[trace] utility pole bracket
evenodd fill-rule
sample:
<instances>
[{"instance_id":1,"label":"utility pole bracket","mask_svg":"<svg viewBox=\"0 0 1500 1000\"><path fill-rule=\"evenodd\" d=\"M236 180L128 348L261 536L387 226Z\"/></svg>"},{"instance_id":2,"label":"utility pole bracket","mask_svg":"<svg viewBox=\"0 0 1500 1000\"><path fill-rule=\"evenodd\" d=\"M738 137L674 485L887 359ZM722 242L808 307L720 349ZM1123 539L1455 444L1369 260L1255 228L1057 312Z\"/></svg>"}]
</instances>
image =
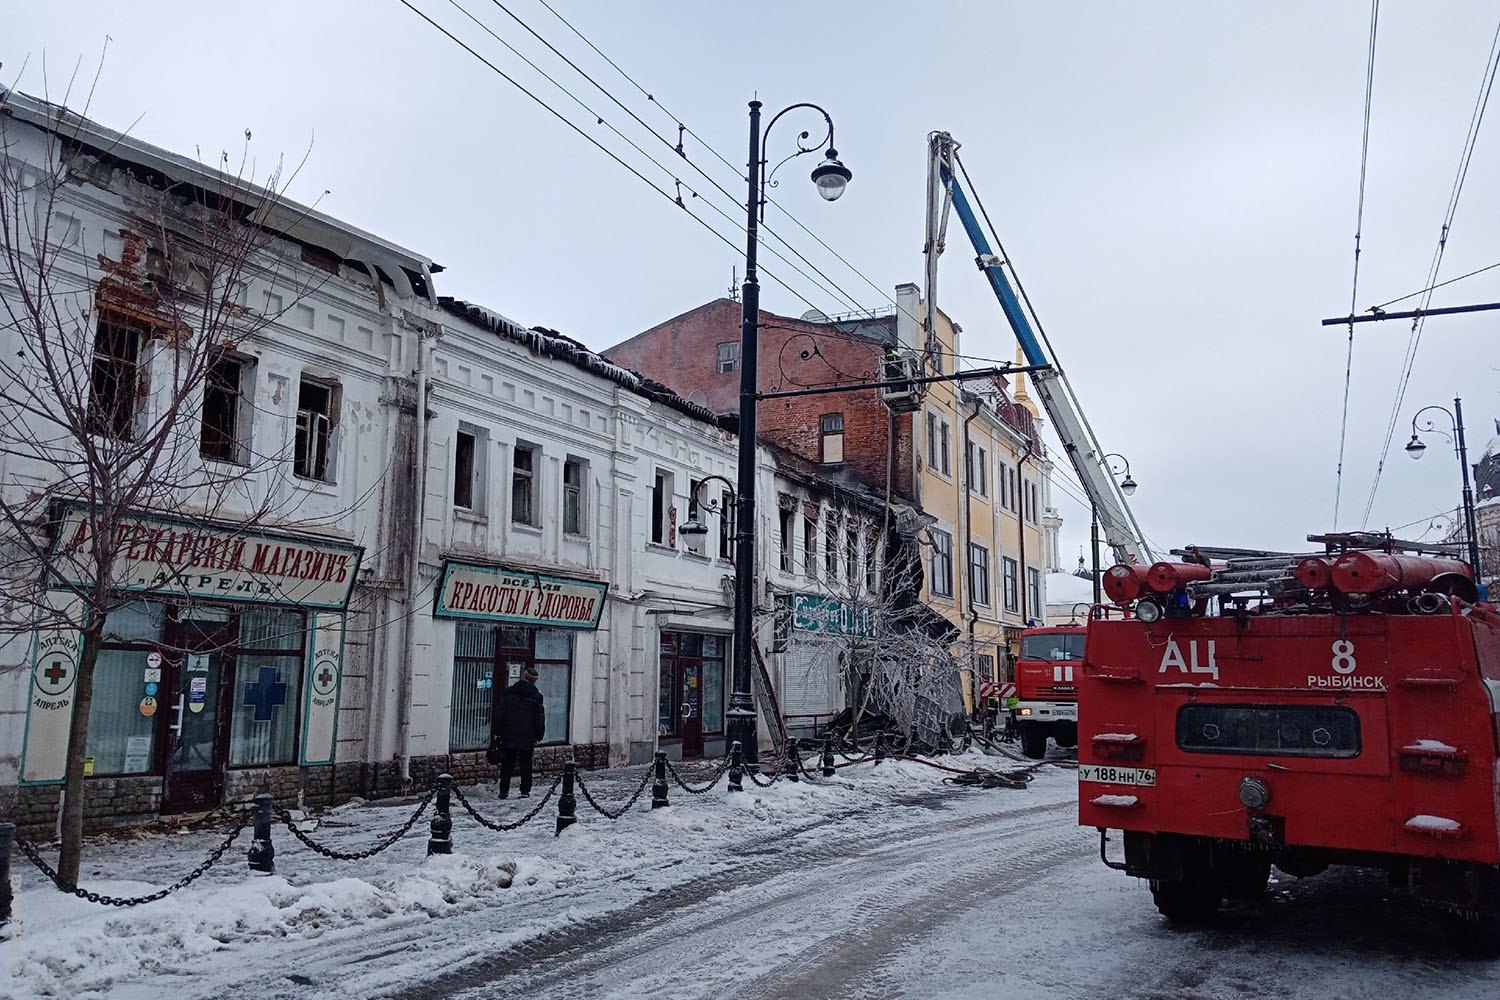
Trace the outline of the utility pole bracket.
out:
<instances>
[{"instance_id":1,"label":"utility pole bracket","mask_svg":"<svg viewBox=\"0 0 1500 1000\"><path fill-rule=\"evenodd\" d=\"M981 271L993 268L1001 268L1006 262L1000 257L993 254L981 254L976 257L976 265Z\"/></svg>"}]
</instances>

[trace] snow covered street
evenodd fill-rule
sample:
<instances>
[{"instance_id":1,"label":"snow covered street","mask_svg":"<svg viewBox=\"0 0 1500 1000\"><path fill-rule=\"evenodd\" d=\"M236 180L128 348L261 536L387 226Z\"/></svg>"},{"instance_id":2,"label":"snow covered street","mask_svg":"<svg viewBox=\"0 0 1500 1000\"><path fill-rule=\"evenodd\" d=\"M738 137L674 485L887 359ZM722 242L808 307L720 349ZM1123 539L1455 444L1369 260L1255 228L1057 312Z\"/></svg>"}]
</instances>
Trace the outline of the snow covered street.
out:
<instances>
[{"instance_id":1,"label":"snow covered street","mask_svg":"<svg viewBox=\"0 0 1500 1000\"><path fill-rule=\"evenodd\" d=\"M276 827L276 875L252 877L244 867L248 830L209 876L165 900L125 910L103 907L57 893L19 858L16 939L0 945L0 996L165 997L256 996L797 997L1493 997L1500 988L1500 963L1466 962L1444 947L1433 924L1390 897L1381 878L1347 873L1275 883L1265 903L1229 910L1211 930L1174 931L1155 913L1146 887L1098 863L1096 834L1076 827L1074 771L1048 765L1025 790L963 788L942 784L943 773L913 762L846 767L833 779L689 796L673 785L669 809L651 811L644 801L617 823L607 822L579 801L579 824L554 839L551 809L513 834L486 832L454 806L454 855L425 858L426 817L403 842L372 859L343 863L316 855ZM206 830L95 841L85 859L85 886L118 894L148 891L183 875L223 837ZM415 803L348 806L325 814L313 837L344 850L368 847L410 815ZM641 781L641 768L586 775L602 805L620 804ZM528 800L498 803L489 788L467 790L490 818L518 818ZM1011 762L970 754L952 763L1009 766Z\"/></svg>"}]
</instances>

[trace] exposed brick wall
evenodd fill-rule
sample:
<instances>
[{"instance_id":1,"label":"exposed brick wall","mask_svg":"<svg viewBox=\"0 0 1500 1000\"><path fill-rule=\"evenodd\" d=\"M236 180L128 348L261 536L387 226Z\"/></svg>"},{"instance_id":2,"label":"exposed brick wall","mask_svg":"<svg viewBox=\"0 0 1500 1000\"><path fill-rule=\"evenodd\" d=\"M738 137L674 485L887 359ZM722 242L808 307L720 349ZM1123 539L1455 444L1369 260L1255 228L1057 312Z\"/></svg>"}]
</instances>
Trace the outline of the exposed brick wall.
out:
<instances>
[{"instance_id":1,"label":"exposed brick wall","mask_svg":"<svg viewBox=\"0 0 1500 1000\"><path fill-rule=\"evenodd\" d=\"M708 398L708 407L718 412L737 412L740 371L716 373L717 344L740 339L741 303L718 299L666 322L603 352L609 360L658 380L684 396L701 389ZM876 491L884 491L889 453L888 411L874 389L763 401L758 410L758 437L814 462L822 462L821 416L831 413L844 413L844 469ZM874 341L832 330L826 325L761 312L758 366L759 385L764 392L846 380L870 381L879 378L883 348ZM898 496L911 497L910 415L897 417L898 438L904 432L906 443L898 456L894 484ZM801 354L815 349L820 353L804 359Z\"/></svg>"}]
</instances>

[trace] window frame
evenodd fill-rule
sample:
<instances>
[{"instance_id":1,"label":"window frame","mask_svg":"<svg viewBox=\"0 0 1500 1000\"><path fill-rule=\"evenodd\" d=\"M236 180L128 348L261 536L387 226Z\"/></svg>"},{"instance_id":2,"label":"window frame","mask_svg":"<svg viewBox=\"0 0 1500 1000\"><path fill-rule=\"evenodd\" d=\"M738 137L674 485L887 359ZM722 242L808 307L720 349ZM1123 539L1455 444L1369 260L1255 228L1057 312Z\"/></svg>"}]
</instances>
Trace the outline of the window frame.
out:
<instances>
[{"instance_id":1,"label":"window frame","mask_svg":"<svg viewBox=\"0 0 1500 1000\"><path fill-rule=\"evenodd\" d=\"M154 327L136 317L102 308L97 311L94 327L94 341L91 353L89 390L85 419L89 433L100 437L134 442L139 430L143 381L147 371L142 354ZM116 344L107 343L107 332L126 334ZM100 353L108 349L112 351L123 347L120 353Z\"/></svg>"},{"instance_id":2,"label":"window frame","mask_svg":"<svg viewBox=\"0 0 1500 1000\"><path fill-rule=\"evenodd\" d=\"M657 467L653 475L651 501L652 505L650 531L648 538L651 544L670 547L675 541L670 525L671 513L673 506L675 483L674 472Z\"/></svg>"},{"instance_id":3,"label":"window frame","mask_svg":"<svg viewBox=\"0 0 1500 1000\"><path fill-rule=\"evenodd\" d=\"M820 461L824 464L842 464L845 460L844 444L845 428L845 414L841 412L821 414L820 419Z\"/></svg>"},{"instance_id":4,"label":"window frame","mask_svg":"<svg viewBox=\"0 0 1500 1000\"><path fill-rule=\"evenodd\" d=\"M510 520L513 525L535 528L540 527L540 511L542 504L540 489L541 479L538 473L538 466L543 453L541 446L525 441L517 441L511 448L510 502ZM526 468L522 468L519 458L523 453L527 455ZM517 493L523 487L525 493ZM524 503L519 501L524 496Z\"/></svg>"},{"instance_id":5,"label":"window frame","mask_svg":"<svg viewBox=\"0 0 1500 1000\"><path fill-rule=\"evenodd\" d=\"M204 393L200 413L199 453L202 458L219 463L246 466L250 465L255 359L230 351L222 351L208 363L204 376ZM211 451L206 439L210 433L209 412L209 395L218 387L227 385L229 380L216 378L216 370L227 362L235 365L232 393L224 410L230 417L231 424L226 434L220 427L214 430L224 436L224 447L222 453Z\"/></svg>"},{"instance_id":6,"label":"window frame","mask_svg":"<svg viewBox=\"0 0 1500 1000\"><path fill-rule=\"evenodd\" d=\"M341 405L340 382L304 373L299 375L294 427L293 476L306 481L332 484L336 482L336 445L337 415ZM303 406L304 392L308 388L326 392L327 413ZM315 439L321 442L314 448Z\"/></svg>"},{"instance_id":7,"label":"window frame","mask_svg":"<svg viewBox=\"0 0 1500 1000\"><path fill-rule=\"evenodd\" d=\"M738 341L717 342L716 349L716 374L722 374L731 373L739 369L739 355L740 345Z\"/></svg>"},{"instance_id":8,"label":"window frame","mask_svg":"<svg viewBox=\"0 0 1500 1000\"><path fill-rule=\"evenodd\" d=\"M1019 565L1017 560L1002 555L1003 606L1005 611L1019 614Z\"/></svg>"},{"instance_id":9,"label":"window frame","mask_svg":"<svg viewBox=\"0 0 1500 1000\"><path fill-rule=\"evenodd\" d=\"M971 542L969 546L969 576L970 592L975 604L988 608L991 607L990 564L990 551L987 547Z\"/></svg>"},{"instance_id":10,"label":"window frame","mask_svg":"<svg viewBox=\"0 0 1500 1000\"><path fill-rule=\"evenodd\" d=\"M951 599L954 594L952 567L952 535L946 531L931 526L928 530L930 543L929 574L928 587L932 595ZM938 585L941 581L942 590Z\"/></svg>"},{"instance_id":11,"label":"window frame","mask_svg":"<svg viewBox=\"0 0 1500 1000\"><path fill-rule=\"evenodd\" d=\"M567 455L564 460L562 474L562 530L564 535L579 538L587 538L589 525L585 513L587 507L589 464L587 460L574 455ZM569 482L569 470L577 470L577 483ZM570 513L573 525L569 527Z\"/></svg>"}]
</instances>

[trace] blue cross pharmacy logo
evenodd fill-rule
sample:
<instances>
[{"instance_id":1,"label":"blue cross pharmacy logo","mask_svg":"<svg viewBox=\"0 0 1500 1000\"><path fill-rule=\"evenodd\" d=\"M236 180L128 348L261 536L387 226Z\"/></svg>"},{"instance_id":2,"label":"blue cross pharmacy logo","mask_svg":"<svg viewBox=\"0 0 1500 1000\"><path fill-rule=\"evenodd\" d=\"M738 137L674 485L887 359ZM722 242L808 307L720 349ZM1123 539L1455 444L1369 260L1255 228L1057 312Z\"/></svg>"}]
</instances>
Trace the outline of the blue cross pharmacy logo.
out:
<instances>
[{"instance_id":1,"label":"blue cross pharmacy logo","mask_svg":"<svg viewBox=\"0 0 1500 1000\"><path fill-rule=\"evenodd\" d=\"M244 704L254 707L253 722L268 722L273 719L273 708L285 705L287 700L287 685L279 680L279 673L273 667L260 667L257 680L246 684L244 690Z\"/></svg>"}]
</instances>

